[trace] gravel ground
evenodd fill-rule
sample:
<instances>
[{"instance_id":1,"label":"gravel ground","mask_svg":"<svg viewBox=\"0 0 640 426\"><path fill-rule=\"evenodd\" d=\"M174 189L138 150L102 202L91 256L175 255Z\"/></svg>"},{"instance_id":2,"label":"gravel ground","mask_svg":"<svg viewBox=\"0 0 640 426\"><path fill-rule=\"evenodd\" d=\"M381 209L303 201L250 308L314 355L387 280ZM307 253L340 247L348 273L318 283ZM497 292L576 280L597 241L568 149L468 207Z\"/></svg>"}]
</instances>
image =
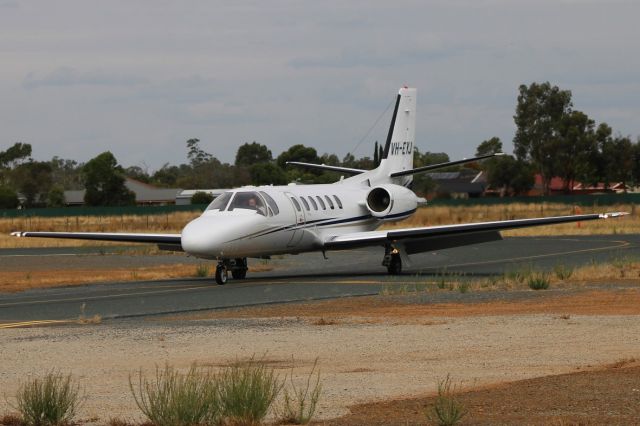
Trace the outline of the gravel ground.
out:
<instances>
[{"instance_id":1,"label":"gravel ground","mask_svg":"<svg viewBox=\"0 0 640 426\"><path fill-rule=\"evenodd\" d=\"M345 323L318 325L308 319L224 319L168 322L150 321L142 327L126 320L95 325L4 330L0 332L0 387L9 400L22 380L55 368L63 372L72 372L85 390L87 397L79 418L98 418L100 424L112 417L135 420L140 417L129 390L128 376L141 368L148 372L167 362L177 367L186 367L194 361L205 365L220 366L255 355L263 358L285 375L294 355L297 366L293 374L301 381L317 356L320 360L323 393L317 418L333 418L347 413L349 405L433 393L438 380L449 374L464 386L472 387L569 372L640 355L640 322L637 315L573 315L568 318L553 314L426 318L406 325L401 322ZM0 401L0 413L11 411L3 397Z\"/></svg>"}]
</instances>

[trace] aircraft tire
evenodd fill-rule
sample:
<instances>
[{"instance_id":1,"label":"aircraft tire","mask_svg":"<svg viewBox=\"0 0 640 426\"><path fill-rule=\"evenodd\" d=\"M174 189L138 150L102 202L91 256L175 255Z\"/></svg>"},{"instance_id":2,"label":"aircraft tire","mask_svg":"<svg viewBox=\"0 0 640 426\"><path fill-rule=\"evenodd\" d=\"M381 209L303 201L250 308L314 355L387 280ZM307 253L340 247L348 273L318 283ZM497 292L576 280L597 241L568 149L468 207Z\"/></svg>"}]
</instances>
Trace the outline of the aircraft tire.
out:
<instances>
[{"instance_id":1,"label":"aircraft tire","mask_svg":"<svg viewBox=\"0 0 640 426\"><path fill-rule=\"evenodd\" d=\"M235 266L231 268L232 277L235 279L244 279L246 278L247 270L248 270L247 265L247 258L239 258L235 259Z\"/></svg>"},{"instance_id":2,"label":"aircraft tire","mask_svg":"<svg viewBox=\"0 0 640 426\"><path fill-rule=\"evenodd\" d=\"M228 278L227 269L225 265L221 264L217 265L215 273L215 279L217 284L222 285L226 284Z\"/></svg>"},{"instance_id":3,"label":"aircraft tire","mask_svg":"<svg viewBox=\"0 0 640 426\"><path fill-rule=\"evenodd\" d=\"M387 268L388 268L388 273L391 275L397 275L401 274L402 268L402 261L399 255L396 254L391 256L390 262Z\"/></svg>"}]
</instances>

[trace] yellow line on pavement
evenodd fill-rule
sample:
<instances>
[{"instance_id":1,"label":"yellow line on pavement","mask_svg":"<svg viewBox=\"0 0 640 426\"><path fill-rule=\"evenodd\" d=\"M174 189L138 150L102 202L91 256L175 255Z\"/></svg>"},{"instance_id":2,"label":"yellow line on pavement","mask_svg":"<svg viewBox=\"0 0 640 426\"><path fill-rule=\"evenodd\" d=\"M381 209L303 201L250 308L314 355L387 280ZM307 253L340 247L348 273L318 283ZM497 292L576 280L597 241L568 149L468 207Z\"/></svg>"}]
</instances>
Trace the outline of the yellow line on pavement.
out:
<instances>
[{"instance_id":1,"label":"yellow line on pavement","mask_svg":"<svg viewBox=\"0 0 640 426\"><path fill-rule=\"evenodd\" d=\"M0 329L18 328L45 325L46 325L72 323L76 320L35 320L33 321L27 321L11 323L0 323Z\"/></svg>"}]
</instances>

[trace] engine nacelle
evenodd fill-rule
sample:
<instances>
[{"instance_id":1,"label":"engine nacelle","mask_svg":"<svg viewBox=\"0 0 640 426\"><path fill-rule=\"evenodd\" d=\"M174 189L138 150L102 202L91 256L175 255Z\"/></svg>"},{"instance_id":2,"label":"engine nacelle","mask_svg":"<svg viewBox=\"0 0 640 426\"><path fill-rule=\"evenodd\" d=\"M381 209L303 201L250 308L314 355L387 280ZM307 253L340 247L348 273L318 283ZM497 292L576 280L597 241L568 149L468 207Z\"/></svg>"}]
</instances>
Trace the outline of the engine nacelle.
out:
<instances>
[{"instance_id":1,"label":"engine nacelle","mask_svg":"<svg viewBox=\"0 0 640 426\"><path fill-rule=\"evenodd\" d=\"M400 185L388 184L384 184L373 188L369 192L366 198L366 206L370 213L375 217L384 220L392 220L401 218L414 212L417 207L419 201L416 195L410 190Z\"/></svg>"}]
</instances>

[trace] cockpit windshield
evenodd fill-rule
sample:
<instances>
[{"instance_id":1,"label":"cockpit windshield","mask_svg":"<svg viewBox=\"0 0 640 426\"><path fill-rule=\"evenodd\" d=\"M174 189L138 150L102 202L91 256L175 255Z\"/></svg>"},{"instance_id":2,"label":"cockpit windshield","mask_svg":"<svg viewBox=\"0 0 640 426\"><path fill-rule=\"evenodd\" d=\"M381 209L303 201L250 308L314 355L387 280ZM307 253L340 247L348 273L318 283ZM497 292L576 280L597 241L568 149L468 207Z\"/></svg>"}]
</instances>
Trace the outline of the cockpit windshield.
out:
<instances>
[{"instance_id":1,"label":"cockpit windshield","mask_svg":"<svg viewBox=\"0 0 640 426\"><path fill-rule=\"evenodd\" d=\"M244 209L255 210L260 214L266 216L267 214L267 209L264 202L257 192L250 191L242 192L237 192L228 208L228 211L231 211L235 209Z\"/></svg>"},{"instance_id":2,"label":"cockpit windshield","mask_svg":"<svg viewBox=\"0 0 640 426\"><path fill-rule=\"evenodd\" d=\"M207 208L206 210L208 211L215 210L224 211L227 205L233 194L233 192L224 192L224 193L217 197L215 199Z\"/></svg>"}]
</instances>

